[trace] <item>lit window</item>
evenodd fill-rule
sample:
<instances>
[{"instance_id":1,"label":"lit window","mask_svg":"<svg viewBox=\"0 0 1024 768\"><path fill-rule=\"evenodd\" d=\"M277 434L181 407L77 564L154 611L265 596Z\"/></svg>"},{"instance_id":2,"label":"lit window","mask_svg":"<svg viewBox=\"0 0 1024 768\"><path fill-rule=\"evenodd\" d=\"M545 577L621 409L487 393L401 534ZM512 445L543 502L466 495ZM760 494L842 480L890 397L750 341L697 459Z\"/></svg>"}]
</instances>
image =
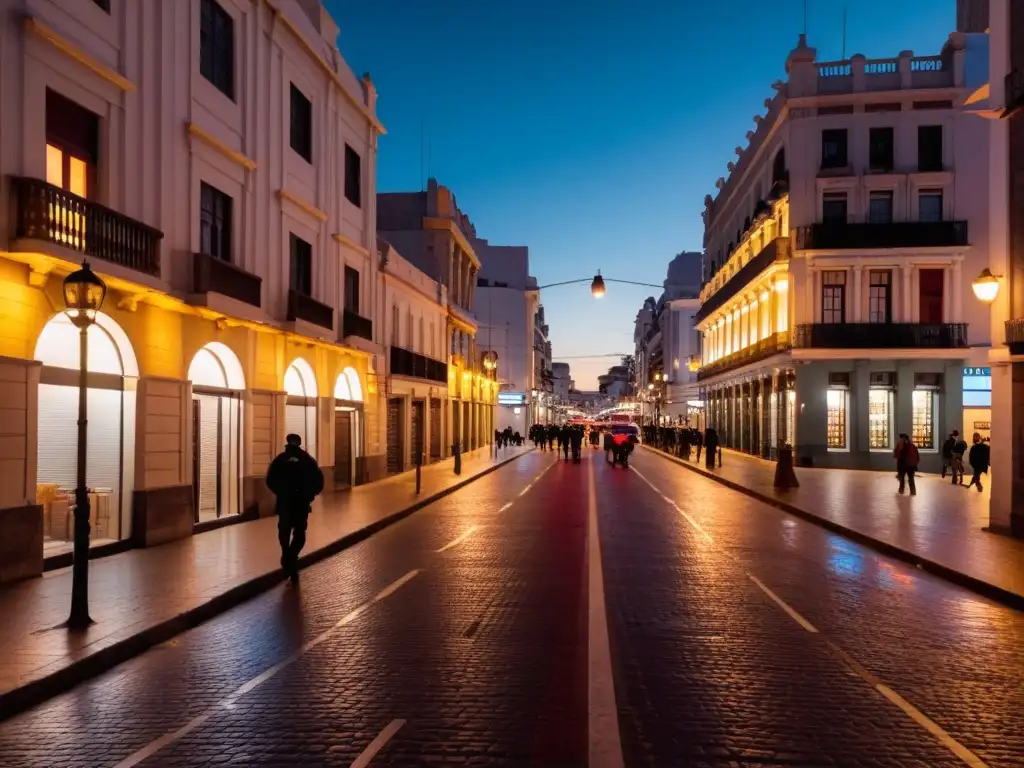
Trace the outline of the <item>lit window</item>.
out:
<instances>
[{"instance_id":1,"label":"lit window","mask_svg":"<svg viewBox=\"0 0 1024 768\"><path fill-rule=\"evenodd\" d=\"M827 392L827 447L831 450L845 450L847 446L847 394L846 390L830 389Z\"/></svg>"},{"instance_id":2,"label":"lit window","mask_svg":"<svg viewBox=\"0 0 1024 768\"><path fill-rule=\"evenodd\" d=\"M869 389L869 450L889 449L891 444L892 391L888 389Z\"/></svg>"},{"instance_id":3,"label":"lit window","mask_svg":"<svg viewBox=\"0 0 1024 768\"><path fill-rule=\"evenodd\" d=\"M912 394L912 440L919 449L934 449L934 393L929 390L914 390Z\"/></svg>"}]
</instances>

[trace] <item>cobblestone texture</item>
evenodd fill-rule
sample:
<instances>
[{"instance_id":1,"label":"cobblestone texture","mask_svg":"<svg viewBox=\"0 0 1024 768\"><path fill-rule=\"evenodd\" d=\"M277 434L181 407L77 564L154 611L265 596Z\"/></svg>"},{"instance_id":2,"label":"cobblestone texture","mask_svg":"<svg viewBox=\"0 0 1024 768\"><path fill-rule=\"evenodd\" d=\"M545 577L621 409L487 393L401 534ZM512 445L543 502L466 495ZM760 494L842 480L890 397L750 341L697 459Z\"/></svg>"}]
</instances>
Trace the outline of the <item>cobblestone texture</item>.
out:
<instances>
[{"instance_id":1,"label":"cobblestone texture","mask_svg":"<svg viewBox=\"0 0 1024 768\"><path fill-rule=\"evenodd\" d=\"M552 462L552 455L535 452L337 556L305 570L298 589L283 585L0 727L0 767L109 766L214 707L214 716L144 762L143 766L346 766L395 718L406 722L373 761L373 766L584 766L587 752L587 576L585 556L589 466ZM632 465L659 489L653 491L637 473L609 467L588 450L594 468L617 702L626 766L852 766L959 766L961 762L832 653L826 638L896 690L994 768L1024 765L1021 689L1023 617L929 576L872 553L650 454L637 453ZM389 585L417 568L416 576L237 701L230 711L217 706L239 686L289 658ZM822 631L822 637L807 633L749 580L749 571ZM699 521L715 541L707 543L661 493ZM458 546L436 552L477 526Z\"/></svg>"}]
</instances>

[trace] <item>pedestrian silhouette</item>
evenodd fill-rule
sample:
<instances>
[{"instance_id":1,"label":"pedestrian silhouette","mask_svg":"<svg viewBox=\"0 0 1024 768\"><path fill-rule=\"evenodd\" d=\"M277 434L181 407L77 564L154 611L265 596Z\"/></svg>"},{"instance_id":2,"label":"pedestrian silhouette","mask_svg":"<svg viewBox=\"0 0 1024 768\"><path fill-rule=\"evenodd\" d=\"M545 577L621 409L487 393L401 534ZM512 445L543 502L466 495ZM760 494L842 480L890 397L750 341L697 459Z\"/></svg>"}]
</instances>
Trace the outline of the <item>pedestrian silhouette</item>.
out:
<instances>
[{"instance_id":1,"label":"pedestrian silhouette","mask_svg":"<svg viewBox=\"0 0 1024 768\"><path fill-rule=\"evenodd\" d=\"M323 490L324 484L323 474L313 457L301 448L301 437L296 434L288 434L285 449L271 462L266 479L268 488L275 494L282 568L294 584L298 582L298 556L305 544L308 519L312 502Z\"/></svg>"}]
</instances>

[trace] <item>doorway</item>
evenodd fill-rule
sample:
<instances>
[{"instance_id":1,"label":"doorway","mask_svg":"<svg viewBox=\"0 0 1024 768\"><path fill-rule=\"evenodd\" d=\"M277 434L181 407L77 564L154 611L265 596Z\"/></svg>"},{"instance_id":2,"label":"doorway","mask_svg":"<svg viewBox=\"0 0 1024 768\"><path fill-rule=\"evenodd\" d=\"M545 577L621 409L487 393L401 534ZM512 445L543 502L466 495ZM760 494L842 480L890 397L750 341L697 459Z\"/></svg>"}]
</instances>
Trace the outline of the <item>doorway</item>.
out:
<instances>
[{"instance_id":1,"label":"doorway","mask_svg":"<svg viewBox=\"0 0 1024 768\"><path fill-rule=\"evenodd\" d=\"M388 400L387 411L387 473L396 474L401 472L403 468L402 463L403 446L402 433L402 398L393 398Z\"/></svg>"},{"instance_id":2,"label":"doorway","mask_svg":"<svg viewBox=\"0 0 1024 768\"><path fill-rule=\"evenodd\" d=\"M431 461L439 461L442 455L441 416L441 401L436 399L430 399L430 457Z\"/></svg>"},{"instance_id":3,"label":"doorway","mask_svg":"<svg viewBox=\"0 0 1024 768\"><path fill-rule=\"evenodd\" d=\"M924 324L931 324L936 325L944 322L943 315L944 271L940 269L921 269L919 273L919 323Z\"/></svg>"},{"instance_id":4,"label":"doorway","mask_svg":"<svg viewBox=\"0 0 1024 768\"><path fill-rule=\"evenodd\" d=\"M346 488L353 484L353 469L354 457L352 447L353 443L354 409L338 408L335 411L335 450L334 473L336 490Z\"/></svg>"},{"instance_id":5,"label":"doorway","mask_svg":"<svg viewBox=\"0 0 1024 768\"><path fill-rule=\"evenodd\" d=\"M412 403L411 423L410 442L410 462L409 466L416 466L418 460L422 462L422 457L424 452L425 404L423 400L417 400Z\"/></svg>"}]
</instances>

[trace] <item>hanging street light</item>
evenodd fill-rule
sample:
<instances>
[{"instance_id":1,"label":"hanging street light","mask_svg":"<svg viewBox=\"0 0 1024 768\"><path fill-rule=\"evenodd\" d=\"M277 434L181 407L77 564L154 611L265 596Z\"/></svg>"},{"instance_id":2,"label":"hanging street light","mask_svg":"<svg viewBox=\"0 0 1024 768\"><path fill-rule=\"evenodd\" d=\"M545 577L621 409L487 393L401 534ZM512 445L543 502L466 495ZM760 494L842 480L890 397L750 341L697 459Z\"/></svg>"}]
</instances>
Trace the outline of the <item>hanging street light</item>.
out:
<instances>
[{"instance_id":1,"label":"hanging street light","mask_svg":"<svg viewBox=\"0 0 1024 768\"><path fill-rule=\"evenodd\" d=\"M593 298L598 299L604 297L606 292L604 280L599 271L594 277L591 284L591 291Z\"/></svg>"},{"instance_id":2,"label":"hanging street light","mask_svg":"<svg viewBox=\"0 0 1024 768\"><path fill-rule=\"evenodd\" d=\"M1000 281L998 277L992 274L986 267L972 283L972 289L977 299L986 304L990 304L994 302L998 294L1000 286Z\"/></svg>"},{"instance_id":3,"label":"hanging street light","mask_svg":"<svg viewBox=\"0 0 1024 768\"><path fill-rule=\"evenodd\" d=\"M72 587L71 607L67 625L69 629L83 629L92 623L89 613L88 588L88 564L90 529L90 512L87 483L87 406L88 328L95 323L107 293L107 286L90 268L87 262L83 262L81 269L69 275L63 282L63 295L68 317L79 330L80 338L77 470L75 497Z\"/></svg>"}]
</instances>

